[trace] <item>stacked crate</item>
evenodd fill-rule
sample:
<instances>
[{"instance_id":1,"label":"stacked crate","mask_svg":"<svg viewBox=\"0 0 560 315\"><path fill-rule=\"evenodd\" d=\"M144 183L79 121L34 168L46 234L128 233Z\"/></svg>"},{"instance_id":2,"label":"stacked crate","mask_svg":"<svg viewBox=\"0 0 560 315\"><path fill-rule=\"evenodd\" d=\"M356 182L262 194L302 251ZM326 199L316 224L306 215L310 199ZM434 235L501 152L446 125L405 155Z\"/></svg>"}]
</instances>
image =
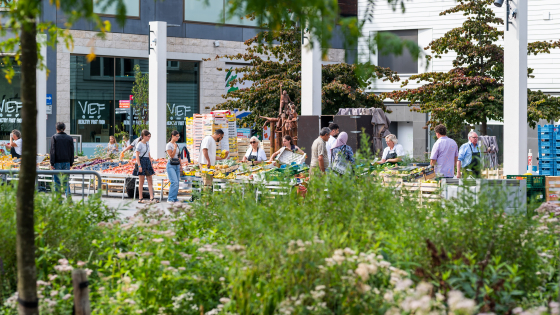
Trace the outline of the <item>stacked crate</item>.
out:
<instances>
[{"instance_id":1,"label":"stacked crate","mask_svg":"<svg viewBox=\"0 0 560 315\"><path fill-rule=\"evenodd\" d=\"M270 140L263 140L261 143L261 147L265 152L268 160L269 158L270 160L270 156L273 154L271 146Z\"/></svg>"},{"instance_id":2,"label":"stacked crate","mask_svg":"<svg viewBox=\"0 0 560 315\"><path fill-rule=\"evenodd\" d=\"M238 159L239 157L237 143L237 122L235 114L227 114L226 118L228 122L228 137L229 147L230 157L234 159Z\"/></svg>"},{"instance_id":3,"label":"stacked crate","mask_svg":"<svg viewBox=\"0 0 560 315\"><path fill-rule=\"evenodd\" d=\"M558 204L560 204L560 176L548 176L550 177L546 177L546 201Z\"/></svg>"},{"instance_id":4,"label":"stacked crate","mask_svg":"<svg viewBox=\"0 0 560 315\"><path fill-rule=\"evenodd\" d=\"M238 137L237 140L237 144L238 156L242 158L246 153L249 148L250 144L249 142L249 138L242 138Z\"/></svg>"},{"instance_id":5,"label":"stacked crate","mask_svg":"<svg viewBox=\"0 0 560 315\"><path fill-rule=\"evenodd\" d=\"M188 150L191 157L191 162L193 159L194 148L193 129L193 117L187 117L186 120L185 127L186 125L186 130L185 139L187 150Z\"/></svg>"},{"instance_id":6,"label":"stacked crate","mask_svg":"<svg viewBox=\"0 0 560 315\"><path fill-rule=\"evenodd\" d=\"M212 115L206 114L195 114L193 117L193 125L192 132L193 143L192 160L197 161L199 160L200 150L200 145L205 136L212 134Z\"/></svg>"},{"instance_id":7,"label":"stacked crate","mask_svg":"<svg viewBox=\"0 0 560 315\"><path fill-rule=\"evenodd\" d=\"M558 133L559 129L558 126L550 125L539 126L538 127L538 142L539 146L538 150L539 158L539 175L550 176L555 176L559 174L558 170L559 166L557 153L560 155L560 137Z\"/></svg>"}]
</instances>

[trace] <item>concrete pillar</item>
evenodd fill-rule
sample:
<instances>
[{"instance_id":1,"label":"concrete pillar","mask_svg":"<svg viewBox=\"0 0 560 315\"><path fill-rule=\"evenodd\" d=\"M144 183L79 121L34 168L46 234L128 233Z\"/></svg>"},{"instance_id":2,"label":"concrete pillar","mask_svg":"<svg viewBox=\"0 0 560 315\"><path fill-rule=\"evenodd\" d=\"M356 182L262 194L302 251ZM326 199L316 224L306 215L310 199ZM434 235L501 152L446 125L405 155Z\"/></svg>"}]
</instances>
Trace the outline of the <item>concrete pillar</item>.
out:
<instances>
[{"instance_id":1,"label":"concrete pillar","mask_svg":"<svg viewBox=\"0 0 560 315\"><path fill-rule=\"evenodd\" d=\"M319 42L314 39L312 48L310 44L310 35L308 32L304 32L302 43L301 58L301 115L322 115L321 92L322 86L321 82L322 78L322 72L321 62L322 64L321 48Z\"/></svg>"},{"instance_id":2,"label":"concrete pillar","mask_svg":"<svg viewBox=\"0 0 560 315\"><path fill-rule=\"evenodd\" d=\"M509 27L509 31L505 31L504 43L504 174L509 175L522 174L526 172L527 162L527 78L527 13L528 9L527 0L512 0L510 3L510 13L517 9L516 18L509 18L512 23Z\"/></svg>"},{"instance_id":3,"label":"concrete pillar","mask_svg":"<svg viewBox=\"0 0 560 315\"><path fill-rule=\"evenodd\" d=\"M153 21L149 23L150 28L149 41L150 45L149 62L149 129L152 136L149 142L151 156L156 159L165 157L166 135L166 105L167 99L166 92L167 80L166 82L167 58L167 22Z\"/></svg>"},{"instance_id":4,"label":"concrete pillar","mask_svg":"<svg viewBox=\"0 0 560 315\"><path fill-rule=\"evenodd\" d=\"M45 67L42 71L37 67L36 74L36 88L37 110L37 150L38 154L43 154L47 153L47 122L46 105L47 83L46 85L47 78L46 69L47 59L46 34L39 34L37 37L37 41L40 46L40 55L43 56L43 63Z\"/></svg>"}]
</instances>

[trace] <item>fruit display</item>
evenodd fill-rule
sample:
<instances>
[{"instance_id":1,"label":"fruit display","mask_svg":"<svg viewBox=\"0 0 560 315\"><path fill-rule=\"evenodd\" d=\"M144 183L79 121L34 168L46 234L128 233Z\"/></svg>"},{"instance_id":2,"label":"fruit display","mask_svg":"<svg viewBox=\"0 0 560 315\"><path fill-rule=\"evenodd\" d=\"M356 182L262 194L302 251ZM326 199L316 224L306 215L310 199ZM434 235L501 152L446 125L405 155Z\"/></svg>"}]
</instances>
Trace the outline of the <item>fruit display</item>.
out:
<instances>
[{"instance_id":1,"label":"fruit display","mask_svg":"<svg viewBox=\"0 0 560 315\"><path fill-rule=\"evenodd\" d=\"M99 159L97 158L92 160L79 164L72 165L74 166L70 169L75 170L83 170L88 167L110 161L110 159Z\"/></svg>"}]
</instances>

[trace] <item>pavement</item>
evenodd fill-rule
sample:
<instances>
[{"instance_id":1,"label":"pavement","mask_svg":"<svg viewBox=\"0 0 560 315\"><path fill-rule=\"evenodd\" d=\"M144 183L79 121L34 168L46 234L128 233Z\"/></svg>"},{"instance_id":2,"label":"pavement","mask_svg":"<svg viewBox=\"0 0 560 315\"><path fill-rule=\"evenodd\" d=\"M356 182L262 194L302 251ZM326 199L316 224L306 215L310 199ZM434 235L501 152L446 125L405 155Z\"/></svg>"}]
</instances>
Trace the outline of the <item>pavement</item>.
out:
<instances>
[{"instance_id":1,"label":"pavement","mask_svg":"<svg viewBox=\"0 0 560 315\"><path fill-rule=\"evenodd\" d=\"M138 198L134 199L134 200L125 196L124 200L120 194L110 194L106 197L105 192L102 196L102 201L108 206L114 208L118 210L121 217L125 217L132 216L138 210L145 207L151 205L152 207L166 211L174 205L167 203L167 199L163 198L161 202L154 204L138 204ZM72 198L74 202L78 202L82 200L82 196L80 192L79 194L73 194ZM159 195L156 194L155 199L159 199ZM87 193L84 198L88 198ZM148 199L146 198L143 200L148 201Z\"/></svg>"}]
</instances>

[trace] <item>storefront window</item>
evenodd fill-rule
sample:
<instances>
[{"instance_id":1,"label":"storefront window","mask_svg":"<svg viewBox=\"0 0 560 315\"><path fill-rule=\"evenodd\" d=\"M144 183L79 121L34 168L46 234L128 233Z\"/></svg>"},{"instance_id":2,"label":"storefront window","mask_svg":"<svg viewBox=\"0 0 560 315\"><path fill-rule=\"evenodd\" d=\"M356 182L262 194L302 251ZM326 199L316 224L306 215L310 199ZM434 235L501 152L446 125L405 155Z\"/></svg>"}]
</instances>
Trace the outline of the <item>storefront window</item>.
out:
<instances>
[{"instance_id":1,"label":"storefront window","mask_svg":"<svg viewBox=\"0 0 560 315\"><path fill-rule=\"evenodd\" d=\"M10 84L2 74L0 77L0 94L2 98L0 105L0 140L9 140L9 135L13 129L20 129L21 123L21 119L20 110L22 105L20 88L21 76L20 66L16 65L14 61L13 67L15 72L15 74ZM0 67L2 70L5 66L4 62L0 60Z\"/></svg>"},{"instance_id":2,"label":"storefront window","mask_svg":"<svg viewBox=\"0 0 560 315\"><path fill-rule=\"evenodd\" d=\"M71 55L71 89L70 93L71 119L71 133L82 135L85 155L92 155L96 146L100 144L104 146L109 142L109 136L124 131L128 132L130 127L130 109L119 108L119 104L131 100L131 93L135 78L134 68L137 64L143 74L148 73L149 63L147 59L141 59L106 57L98 57L89 64L84 56ZM190 117L199 111L199 92L198 63L185 61L168 61L167 68L167 133L177 129L182 135L182 142L185 138L185 118Z\"/></svg>"}]
</instances>

